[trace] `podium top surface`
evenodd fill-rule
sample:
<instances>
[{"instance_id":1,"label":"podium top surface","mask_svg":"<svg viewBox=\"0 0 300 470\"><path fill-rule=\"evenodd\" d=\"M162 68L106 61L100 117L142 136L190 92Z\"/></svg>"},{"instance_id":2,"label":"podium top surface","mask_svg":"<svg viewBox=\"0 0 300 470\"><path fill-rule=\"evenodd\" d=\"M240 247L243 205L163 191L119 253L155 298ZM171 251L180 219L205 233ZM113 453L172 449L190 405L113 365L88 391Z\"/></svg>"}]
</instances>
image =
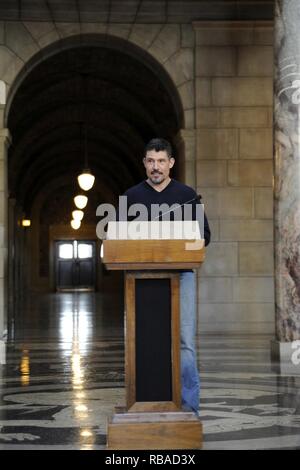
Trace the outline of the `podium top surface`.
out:
<instances>
[{"instance_id":1,"label":"podium top surface","mask_svg":"<svg viewBox=\"0 0 300 470\"><path fill-rule=\"evenodd\" d=\"M193 269L199 267L203 261L205 256L204 241L201 237L198 221L152 221L148 222L140 221L133 221L131 222L109 222L107 234L107 238L103 243L103 260L107 269L134 270L156 269L176 270Z\"/></svg>"}]
</instances>

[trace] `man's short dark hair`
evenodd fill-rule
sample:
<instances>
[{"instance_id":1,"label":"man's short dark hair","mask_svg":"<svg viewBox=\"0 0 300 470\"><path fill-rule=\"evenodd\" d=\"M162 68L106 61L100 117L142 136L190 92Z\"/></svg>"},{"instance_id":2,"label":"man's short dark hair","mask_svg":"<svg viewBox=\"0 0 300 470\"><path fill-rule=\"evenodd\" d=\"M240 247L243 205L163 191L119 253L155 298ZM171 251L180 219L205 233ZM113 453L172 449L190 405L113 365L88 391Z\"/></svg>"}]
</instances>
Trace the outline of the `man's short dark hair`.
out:
<instances>
[{"instance_id":1,"label":"man's short dark hair","mask_svg":"<svg viewBox=\"0 0 300 470\"><path fill-rule=\"evenodd\" d=\"M172 148L170 143L166 140L162 138L154 138L149 141L145 148L144 154L145 156L148 151L154 150L157 152L162 151L166 151L169 158L172 157Z\"/></svg>"}]
</instances>

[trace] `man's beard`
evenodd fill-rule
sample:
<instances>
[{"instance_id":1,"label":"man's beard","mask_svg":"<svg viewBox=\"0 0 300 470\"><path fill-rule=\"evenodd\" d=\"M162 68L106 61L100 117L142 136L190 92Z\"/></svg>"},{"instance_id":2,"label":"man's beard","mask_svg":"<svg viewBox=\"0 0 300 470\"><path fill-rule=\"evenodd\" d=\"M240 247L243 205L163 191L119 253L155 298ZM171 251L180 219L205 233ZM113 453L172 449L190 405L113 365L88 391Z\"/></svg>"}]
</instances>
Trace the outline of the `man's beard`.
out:
<instances>
[{"instance_id":1,"label":"man's beard","mask_svg":"<svg viewBox=\"0 0 300 470\"><path fill-rule=\"evenodd\" d=\"M155 173L150 175L150 179L153 184L159 184L163 182L164 180L165 179L163 174L159 173ZM159 179L156 179L157 178Z\"/></svg>"}]
</instances>

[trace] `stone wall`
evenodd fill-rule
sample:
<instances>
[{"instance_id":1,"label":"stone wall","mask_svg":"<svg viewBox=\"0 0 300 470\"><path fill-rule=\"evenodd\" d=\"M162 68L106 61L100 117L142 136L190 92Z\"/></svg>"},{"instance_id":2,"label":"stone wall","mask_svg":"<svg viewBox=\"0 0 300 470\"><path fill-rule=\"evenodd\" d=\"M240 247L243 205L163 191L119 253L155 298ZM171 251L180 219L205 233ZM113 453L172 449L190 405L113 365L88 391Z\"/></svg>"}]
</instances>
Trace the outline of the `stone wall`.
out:
<instances>
[{"instance_id":1,"label":"stone wall","mask_svg":"<svg viewBox=\"0 0 300 470\"><path fill-rule=\"evenodd\" d=\"M210 332L269 333L274 332L273 255L273 232L272 157L273 47L272 24L245 22L241 23L197 22L194 26L196 38L196 68L197 190L202 194L212 230L212 242L207 251L207 259L200 274L199 287L199 306L201 330Z\"/></svg>"}]
</instances>

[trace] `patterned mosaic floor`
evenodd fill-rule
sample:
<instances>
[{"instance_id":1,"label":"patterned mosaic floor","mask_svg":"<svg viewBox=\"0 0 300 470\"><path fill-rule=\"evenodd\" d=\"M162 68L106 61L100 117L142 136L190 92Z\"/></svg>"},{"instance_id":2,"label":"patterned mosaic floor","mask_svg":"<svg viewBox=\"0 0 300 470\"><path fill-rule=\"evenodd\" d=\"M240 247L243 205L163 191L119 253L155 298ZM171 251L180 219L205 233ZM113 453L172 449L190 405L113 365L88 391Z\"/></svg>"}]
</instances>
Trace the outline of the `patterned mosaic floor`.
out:
<instances>
[{"instance_id":1,"label":"patterned mosaic floor","mask_svg":"<svg viewBox=\"0 0 300 470\"><path fill-rule=\"evenodd\" d=\"M32 301L24 306L24 313L15 324L15 340L7 343L7 364L0 367L0 449L105 449L107 418L112 414L116 404L121 404L124 398L124 349L122 323L121 306L116 299L113 307L109 298L104 299L98 294L57 294ZM201 419L204 430L204 449L300 449L300 377L279 375L270 361L270 337L218 337L209 336L199 338L199 356L201 372Z\"/></svg>"}]
</instances>

